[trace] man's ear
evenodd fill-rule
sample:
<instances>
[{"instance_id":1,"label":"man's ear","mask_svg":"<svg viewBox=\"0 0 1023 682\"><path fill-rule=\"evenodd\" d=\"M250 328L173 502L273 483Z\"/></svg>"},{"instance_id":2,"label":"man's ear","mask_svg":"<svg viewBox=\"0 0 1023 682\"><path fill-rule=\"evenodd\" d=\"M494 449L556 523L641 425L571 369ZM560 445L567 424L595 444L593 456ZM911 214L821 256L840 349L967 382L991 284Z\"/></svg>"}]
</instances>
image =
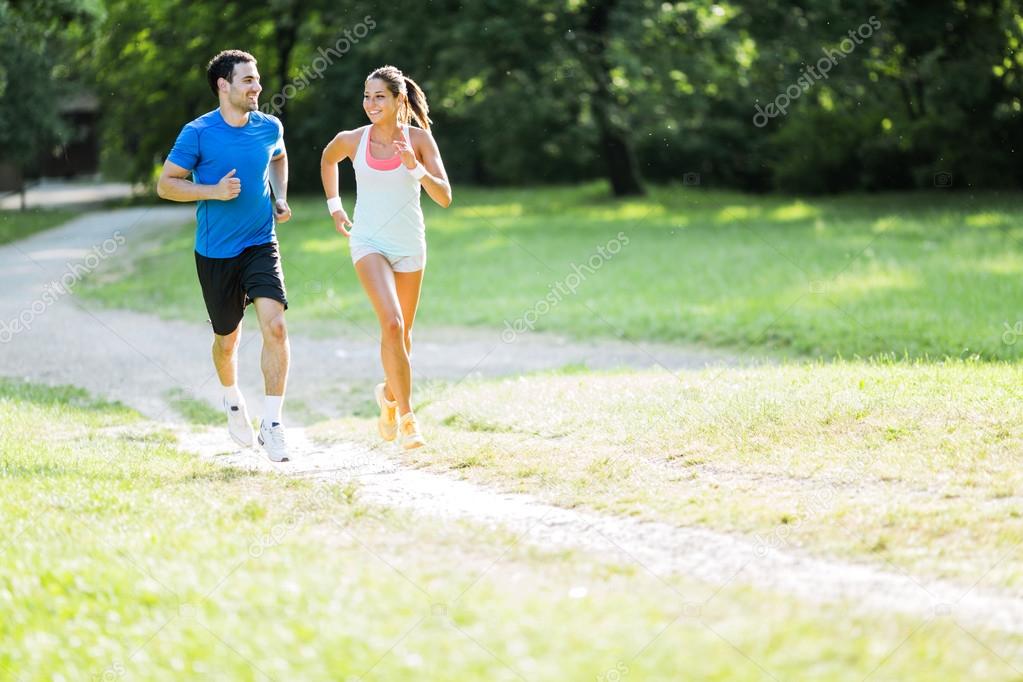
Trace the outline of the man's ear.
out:
<instances>
[{"instance_id":1,"label":"man's ear","mask_svg":"<svg viewBox=\"0 0 1023 682\"><path fill-rule=\"evenodd\" d=\"M230 85L229 81L222 77L217 79L218 90L225 92L229 89Z\"/></svg>"}]
</instances>

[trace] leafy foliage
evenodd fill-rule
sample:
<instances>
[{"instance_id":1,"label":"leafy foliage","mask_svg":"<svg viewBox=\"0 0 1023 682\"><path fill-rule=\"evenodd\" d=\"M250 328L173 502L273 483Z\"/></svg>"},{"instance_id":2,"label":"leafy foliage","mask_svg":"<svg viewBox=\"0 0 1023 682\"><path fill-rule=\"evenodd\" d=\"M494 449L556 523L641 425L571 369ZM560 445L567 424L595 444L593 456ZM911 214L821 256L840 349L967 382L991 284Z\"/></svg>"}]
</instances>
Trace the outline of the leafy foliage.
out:
<instances>
[{"instance_id":1,"label":"leafy foliage","mask_svg":"<svg viewBox=\"0 0 1023 682\"><path fill-rule=\"evenodd\" d=\"M202 78L205 63L218 50L235 46L256 54L264 80L264 104L278 94L291 154L293 186L316 191L319 152L336 131L365 124L360 102L364 76L377 65L394 63L424 86L431 103L436 135L450 173L460 183L533 184L607 177L616 189L645 178L662 182L696 172L705 185L808 193L929 187L945 172L954 187L1010 187L1023 180L1023 166L1014 159L1023 134L1020 123L1023 20L1019 0L749 0L662 2L655 0L531 0L508 4L496 0L333 4L279 0L264 4L108 0L94 11L103 18L98 32L75 32L88 78L103 100L105 166L137 179L149 180L184 122L216 106ZM51 11L16 12L0 1L0 10L32 30L5 31L0 87L19 92L43 79L17 76L54 71L45 51L24 48L53 33L54 18L75 4L36 0ZM23 132L29 121L52 133L56 125L45 97L17 97L36 114L3 106L1 136L26 142L37 137ZM753 115L787 92L793 95L784 113L759 126ZM843 52L824 76L810 77L807 69L837 51Z\"/></svg>"},{"instance_id":2,"label":"leafy foliage","mask_svg":"<svg viewBox=\"0 0 1023 682\"><path fill-rule=\"evenodd\" d=\"M40 0L21 2L0 1L0 160L11 162L29 172L33 171L33 164L48 147L65 140L70 133L59 114L62 100L74 93L75 63L71 57L74 46L84 40L98 19L100 11L93 3L82 0Z\"/></svg>"}]
</instances>

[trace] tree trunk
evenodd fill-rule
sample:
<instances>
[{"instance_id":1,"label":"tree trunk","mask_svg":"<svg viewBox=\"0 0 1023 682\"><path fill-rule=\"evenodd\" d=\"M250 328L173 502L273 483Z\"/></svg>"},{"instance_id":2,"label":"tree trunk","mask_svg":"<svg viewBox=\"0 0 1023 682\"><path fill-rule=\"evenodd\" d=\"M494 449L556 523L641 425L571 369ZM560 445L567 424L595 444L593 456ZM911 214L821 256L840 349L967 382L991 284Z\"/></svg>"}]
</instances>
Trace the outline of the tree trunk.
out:
<instances>
[{"instance_id":1,"label":"tree trunk","mask_svg":"<svg viewBox=\"0 0 1023 682\"><path fill-rule=\"evenodd\" d=\"M284 89L288 82L288 74L290 66L290 58L296 42L298 26L298 16L299 10L296 4L292 4L286 14L280 18L276 26L275 37L277 56L277 71L276 78L278 85L277 92L281 94L283 100L277 116L284 122L288 97L284 94Z\"/></svg>"},{"instance_id":2,"label":"tree trunk","mask_svg":"<svg viewBox=\"0 0 1023 682\"><path fill-rule=\"evenodd\" d=\"M585 30L587 34L582 42L584 46L584 59L594 83L593 113L599 133L599 143L606 167L607 176L615 196L633 196L645 194L638 170L638 166L626 126L617 110L610 75L611 68L607 54L610 14L616 0L604 0L594 5L586 21Z\"/></svg>"},{"instance_id":3,"label":"tree trunk","mask_svg":"<svg viewBox=\"0 0 1023 682\"><path fill-rule=\"evenodd\" d=\"M637 196L645 194L638 172L635 155L627 135L614 120L607 107L594 107L594 113L600 133L599 143L606 166L607 174L614 196Z\"/></svg>"}]
</instances>

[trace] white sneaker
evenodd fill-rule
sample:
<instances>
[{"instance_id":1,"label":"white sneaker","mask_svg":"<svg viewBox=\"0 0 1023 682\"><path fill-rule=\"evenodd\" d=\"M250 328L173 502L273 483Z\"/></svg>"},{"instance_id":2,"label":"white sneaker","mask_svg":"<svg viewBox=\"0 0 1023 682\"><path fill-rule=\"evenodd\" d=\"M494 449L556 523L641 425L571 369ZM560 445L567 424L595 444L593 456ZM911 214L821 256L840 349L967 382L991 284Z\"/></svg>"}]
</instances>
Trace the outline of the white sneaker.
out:
<instances>
[{"instance_id":1,"label":"white sneaker","mask_svg":"<svg viewBox=\"0 0 1023 682\"><path fill-rule=\"evenodd\" d=\"M289 461L285 439L284 428L280 423L275 422L271 425L267 425L265 421L261 421L258 439L259 444L264 448L270 460L274 462L285 462Z\"/></svg>"},{"instance_id":2,"label":"white sneaker","mask_svg":"<svg viewBox=\"0 0 1023 682\"><path fill-rule=\"evenodd\" d=\"M227 417L228 428L230 436L237 444L243 447L249 448L253 447L255 439L251 421L247 412L246 406L243 400L236 406L230 405L225 397L223 400L223 408Z\"/></svg>"}]
</instances>

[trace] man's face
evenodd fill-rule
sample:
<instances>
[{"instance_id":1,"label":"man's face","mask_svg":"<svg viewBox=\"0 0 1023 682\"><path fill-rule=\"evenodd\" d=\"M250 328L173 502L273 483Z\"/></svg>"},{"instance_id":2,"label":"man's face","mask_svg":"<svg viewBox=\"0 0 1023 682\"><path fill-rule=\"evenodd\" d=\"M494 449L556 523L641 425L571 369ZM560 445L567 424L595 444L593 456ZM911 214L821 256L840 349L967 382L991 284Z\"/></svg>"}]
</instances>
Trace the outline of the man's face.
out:
<instances>
[{"instance_id":1,"label":"man's face","mask_svg":"<svg viewBox=\"0 0 1023 682\"><path fill-rule=\"evenodd\" d=\"M251 62L242 62L234 65L232 76L227 85L228 100L231 105L243 111L255 111L258 107L258 97L261 91L260 78L256 65Z\"/></svg>"}]
</instances>

